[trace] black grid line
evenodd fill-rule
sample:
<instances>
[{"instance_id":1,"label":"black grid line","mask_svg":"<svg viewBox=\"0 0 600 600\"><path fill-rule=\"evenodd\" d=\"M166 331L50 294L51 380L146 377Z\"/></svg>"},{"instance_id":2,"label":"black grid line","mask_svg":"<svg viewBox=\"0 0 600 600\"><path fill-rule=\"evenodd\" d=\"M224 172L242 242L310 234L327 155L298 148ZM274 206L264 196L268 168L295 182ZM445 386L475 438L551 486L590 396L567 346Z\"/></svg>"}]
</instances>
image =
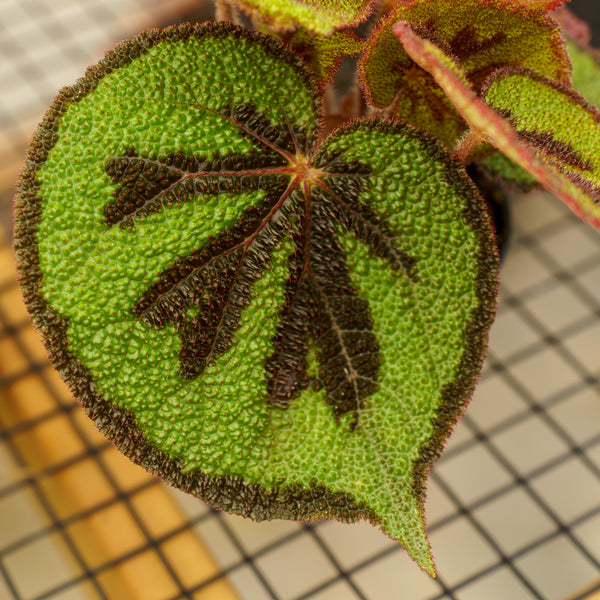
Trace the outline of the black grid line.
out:
<instances>
[{"instance_id":1,"label":"black grid line","mask_svg":"<svg viewBox=\"0 0 600 600\"><path fill-rule=\"evenodd\" d=\"M551 197L546 199L555 216L539 228L520 228L519 216L526 206L540 200L517 199L513 204L515 227L504 272L517 269L509 264L513 255L534 260L541 270L527 286L520 282L515 292L509 276L504 277L498 316L509 315L528 326L532 338L507 352L492 347L480 382L492 383L499 379L522 403L522 408L484 428L475 416L467 412L451 444L430 476L451 508L429 524L431 537L465 523L471 527L491 556L477 568L459 576L441 566L438 580L416 585L414 592L397 587L391 572L385 596L425 600L460 600L471 585L483 584L496 573L505 572L523 588L523 597L556 600L600 577L599 551L587 544L577 532L600 515L600 499L592 499L584 509L566 519L536 487L540 480L575 463L590 481L600 482L600 462L594 461L591 451L600 447L600 434L580 438L570 432L552 412L558 407L567 406L580 392L589 391L600 401L600 369L586 367L570 343L598 325L600 318L600 292L595 296L582 282L599 267L600 235L579 223ZM178 591L159 600L182 600L208 590L219 581L247 571L259 587L253 596L248 590L238 589L239 597L278 600L305 600L324 597L340 582L359 600L384 597L362 577L387 559L406 570L407 558L397 544L362 553L360 535L356 533L357 558L348 567L326 537L321 523L301 525L248 552L245 536L250 535L233 526L236 520L210 509L159 535L154 535L135 506L136 495L162 484L151 479L124 489L103 459L111 444L91 442L78 421L79 407L62 399L47 375L48 363L35 358L19 336L30 328L27 321L12 322L0 308L0 340L11 340L27 362L25 367L0 378L0 392L35 374L53 399L52 407L47 411L0 428L0 445L8 450L15 464L22 464L22 473L0 488L0 500L21 493L32 493L46 516L46 523L5 544L0 530L0 587L3 583L13 599L24 598L9 564L12 555L53 534L63 540L75 565L72 575L30 598L49 600L82 584L89 584L98 598L111 600L101 578L115 568L151 550ZM164 550L165 543L209 520L218 523L220 535L235 549L235 558L216 572L188 586ZM114 558L91 567L69 531L73 525L114 506L124 507L144 542ZM314 542L334 574L309 586L301 595L278 595L260 559L284 551L291 543L307 538ZM44 482L88 460L93 460L111 490L110 496L61 518L46 495ZM482 511L520 491L552 526L507 552ZM55 419L66 419L84 449L79 453L30 473L16 439ZM572 589L548 593L534 571L529 571L525 560L557 540L567 540L584 567L587 579L573 582ZM523 470L503 449L499 440L525 423L542 424L562 443L561 449L532 468ZM447 473L447 465L483 450L507 477L466 499L459 486ZM71 25L57 21L54 3L37 0L22 0L21 7L33 19L37 19L47 37L56 39L61 57L70 62L91 50L72 37ZM549 353L574 374L564 386L538 394L518 370L524 361ZM32 90L43 105L49 101L46 69L27 60L25 48L18 46L19 38L12 35L11 24L0 21L0 47L2 54L38 85ZM537 317L531 303L544 301L554 290L567 289L586 310L558 328ZM565 265L547 247L555 237L566 233L596 249ZM0 108L0 122L6 139L22 152L22 135L18 111ZM89 0L84 4L89 16L109 29L119 11L113 3ZM15 288L15 281L0 282L0 297ZM574 599L585 600L592 591L600 591L600 583ZM288 568L302 568L302 557Z\"/></svg>"}]
</instances>

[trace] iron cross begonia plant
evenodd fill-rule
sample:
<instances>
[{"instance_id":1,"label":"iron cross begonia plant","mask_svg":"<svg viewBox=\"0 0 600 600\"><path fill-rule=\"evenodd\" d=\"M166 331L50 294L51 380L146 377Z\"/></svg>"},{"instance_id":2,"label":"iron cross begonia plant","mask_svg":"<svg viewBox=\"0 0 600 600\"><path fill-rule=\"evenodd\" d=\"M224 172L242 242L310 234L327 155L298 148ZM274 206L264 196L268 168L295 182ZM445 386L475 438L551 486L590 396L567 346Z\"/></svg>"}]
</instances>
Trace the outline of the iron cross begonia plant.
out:
<instances>
[{"instance_id":1,"label":"iron cross begonia plant","mask_svg":"<svg viewBox=\"0 0 600 600\"><path fill-rule=\"evenodd\" d=\"M17 188L15 243L24 298L53 362L99 429L136 463L216 507L253 518L368 520L400 543L425 572L436 574L423 517L427 475L471 397L480 372L495 311L499 263L495 233L481 189L543 186L596 229L600 223L600 115L594 105L600 98L598 69L594 54L586 45L585 28L556 0L243 0L217 3L217 21L148 31L122 43L57 96L34 135ZM342 90L339 68L356 68L354 83Z\"/></svg>"}]
</instances>

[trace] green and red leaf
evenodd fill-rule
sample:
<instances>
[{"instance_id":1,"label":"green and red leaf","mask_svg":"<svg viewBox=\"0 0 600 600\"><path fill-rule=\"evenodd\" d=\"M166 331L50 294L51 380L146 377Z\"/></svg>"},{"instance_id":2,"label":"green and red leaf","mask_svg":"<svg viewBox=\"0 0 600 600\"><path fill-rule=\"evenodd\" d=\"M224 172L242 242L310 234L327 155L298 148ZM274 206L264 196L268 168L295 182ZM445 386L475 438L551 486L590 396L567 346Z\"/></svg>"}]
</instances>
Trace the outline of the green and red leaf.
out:
<instances>
[{"instance_id":1,"label":"green and red leaf","mask_svg":"<svg viewBox=\"0 0 600 600\"><path fill-rule=\"evenodd\" d=\"M524 2L506 2L502 0L469 0L458 2L454 0L408 0L400 4L382 23L372 37L360 64L360 81L368 100L372 105L435 134L450 147L466 129L464 121L427 72L423 72L407 54L392 29L397 22L411 23L423 37L429 38L457 63L473 88L478 92L489 75L500 67L521 65L556 80L568 82L570 77L570 64L566 49L557 24L540 8Z\"/></svg>"},{"instance_id":2,"label":"green and red leaf","mask_svg":"<svg viewBox=\"0 0 600 600\"><path fill-rule=\"evenodd\" d=\"M516 129L520 142L534 149L536 155L550 170L575 185L565 186L564 199L579 216L596 227L600 227L600 113L586 102L584 98L571 88L526 70L501 70L489 79L483 91L483 99Z\"/></svg>"},{"instance_id":3,"label":"green and red leaf","mask_svg":"<svg viewBox=\"0 0 600 600\"><path fill-rule=\"evenodd\" d=\"M425 571L434 572L424 518L426 476L471 396L480 369L495 308L498 260L483 200L461 166L436 140L408 125L377 120L359 120L321 139L322 108L313 79L301 60L273 38L225 24L155 30L120 45L80 81L59 94L34 137L17 191L15 243L25 299L53 361L97 425L127 456L174 485L228 511L257 519L367 519L402 544Z\"/></svg>"},{"instance_id":4,"label":"green and red leaf","mask_svg":"<svg viewBox=\"0 0 600 600\"><path fill-rule=\"evenodd\" d=\"M256 18L259 22L267 20L270 27L286 30L296 28L300 26L319 35L325 35L339 29L356 26L367 18L371 12L374 4L374 0L231 0L251 16Z\"/></svg>"},{"instance_id":5,"label":"green and red leaf","mask_svg":"<svg viewBox=\"0 0 600 600\"><path fill-rule=\"evenodd\" d=\"M399 23L395 27L395 32L412 58L430 73L471 128L471 136L479 135L481 140L491 143L513 161L534 176L540 184L566 202L577 215L595 227L600 227L599 185L600 176L600 115L594 107L589 106L579 94L563 84L541 76L531 70L510 68L501 69L489 78L482 90L482 97L457 74L460 69L456 63L450 68L451 58L440 48L414 31L410 24Z\"/></svg>"},{"instance_id":6,"label":"green and red leaf","mask_svg":"<svg viewBox=\"0 0 600 600\"><path fill-rule=\"evenodd\" d=\"M564 4L565 0L509 0L509 4L517 7L520 6L524 9L532 11L532 12L540 10L546 12L556 9Z\"/></svg>"}]
</instances>

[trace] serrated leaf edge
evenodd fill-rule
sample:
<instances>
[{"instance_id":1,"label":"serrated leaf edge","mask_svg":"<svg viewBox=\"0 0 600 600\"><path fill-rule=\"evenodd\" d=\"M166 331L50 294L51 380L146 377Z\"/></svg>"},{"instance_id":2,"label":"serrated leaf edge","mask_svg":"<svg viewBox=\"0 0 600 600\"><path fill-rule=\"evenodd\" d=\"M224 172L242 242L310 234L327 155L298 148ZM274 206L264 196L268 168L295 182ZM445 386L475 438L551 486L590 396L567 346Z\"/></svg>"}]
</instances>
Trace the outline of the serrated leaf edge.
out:
<instances>
[{"instance_id":1,"label":"serrated leaf edge","mask_svg":"<svg viewBox=\"0 0 600 600\"><path fill-rule=\"evenodd\" d=\"M363 503L358 503L345 493L334 492L318 485L310 489L295 485L270 490L237 477L185 472L181 459L173 458L147 441L131 413L103 399L96 389L92 375L70 349L68 335L69 321L52 308L41 294L42 275L37 251L36 228L42 213L37 172L46 161L56 142L60 118L72 104L77 103L94 90L102 78L136 59L157 44L166 41L180 41L193 37L234 35L257 41L281 57L282 48L274 39L224 23L173 27L162 30L151 30L120 44L72 86L61 90L46 113L30 144L15 196L16 213L22 215L15 225L15 245L18 275L26 305L38 330L47 344L51 361L97 427L131 460L168 482L224 510L259 520L282 518L301 520L334 518L348 523L365 518L374 525L382 525L382 518ZM471 397L487 346L487 332L494 318L498 259L483 201L471 201L466 208L466 218L475 225L481 248L477 285L479 304L468 325L468 341L455 380L444 388L442 401L431 440L422 450L413 470L414 482L420 515L424 518L426 480L433 463L439 458L446 440ZM354 122L338 129L331 136L339 136L360 128L376 127L386 131L413 131L428 152L446 157L447 165L462 169L447 153L438 140L396 120L371 119ZM300 59L288 51L283 57L298 70L314 94L316 114L322 113L316 87ZM465 184L465 192L471 198L479 197L475 186Z\"/></svg>"}]
</instances>

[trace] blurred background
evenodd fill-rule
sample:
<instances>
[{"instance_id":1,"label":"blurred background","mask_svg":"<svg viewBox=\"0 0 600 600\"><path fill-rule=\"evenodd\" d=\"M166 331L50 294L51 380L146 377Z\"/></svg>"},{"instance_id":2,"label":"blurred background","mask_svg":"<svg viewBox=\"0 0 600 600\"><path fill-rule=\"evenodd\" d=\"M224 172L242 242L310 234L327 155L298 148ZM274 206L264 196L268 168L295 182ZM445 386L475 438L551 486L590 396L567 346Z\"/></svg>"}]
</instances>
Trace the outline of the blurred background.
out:
<instances>
[{"instance_id":1,"label":"blurred background","mask_svg":"<svg viewBox=\"0 0 600 600\"><path fill-rule=\"evenodd\" d=\"M122 600L237 599L324 600L598 600L600 589L600 235L576 220L557 200L542 193L511 197L512 241L502 272L502 292L488 358L476 395L430 479L428 509L430 536L440 573L435 581L419 571L398 546L367 524L273 522L259 524L219 513L197 500L170 489L129 462L97 433L51 368L20 300L10 245L13 189L29 138L58 88L73 83L107 48L147 27L211 18L213 6L199 0L0 0L0 239L0 360L0 600ZM596 1L573 0L571 8L600 27L600 11Z\"/></svg>"}]
</instances>

